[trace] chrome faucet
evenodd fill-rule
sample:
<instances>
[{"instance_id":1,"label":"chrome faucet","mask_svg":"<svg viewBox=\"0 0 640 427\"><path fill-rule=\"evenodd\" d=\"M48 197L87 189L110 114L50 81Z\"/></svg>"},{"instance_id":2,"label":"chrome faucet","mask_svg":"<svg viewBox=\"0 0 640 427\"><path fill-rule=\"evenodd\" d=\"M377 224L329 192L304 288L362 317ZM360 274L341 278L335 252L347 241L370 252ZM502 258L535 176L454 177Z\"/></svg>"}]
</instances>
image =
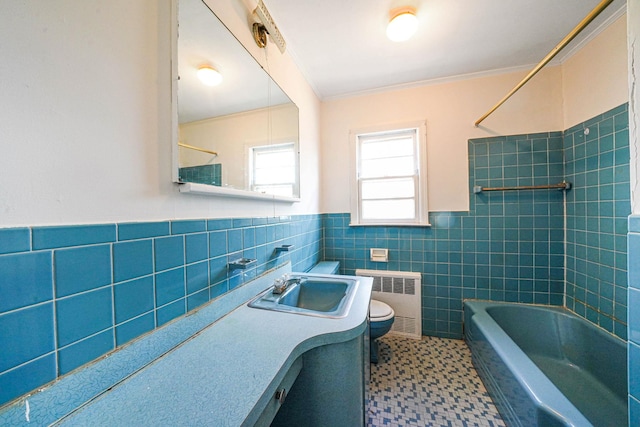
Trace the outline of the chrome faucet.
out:
<instances>
[{"instance_id":1,"label":"chrome faucet","mask_svg":"<svg viewBox=\"0 0 640 427\"><path fill-rule=\"evenodd\" d=\"M282 278L277 278L274 282L273 294L281 294L291 285L295 284L299 284L306 280L306 277L299 277L289 278L286 273Z\"/></svg>"}]
</instances>

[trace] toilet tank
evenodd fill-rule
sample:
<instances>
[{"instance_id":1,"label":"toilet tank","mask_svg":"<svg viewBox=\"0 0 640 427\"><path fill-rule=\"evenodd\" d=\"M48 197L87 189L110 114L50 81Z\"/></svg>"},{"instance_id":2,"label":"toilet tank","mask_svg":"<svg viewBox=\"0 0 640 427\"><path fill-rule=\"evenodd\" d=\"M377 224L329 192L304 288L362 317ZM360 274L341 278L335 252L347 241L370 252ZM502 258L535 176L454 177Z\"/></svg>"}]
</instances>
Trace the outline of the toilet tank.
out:
<instances>
[{"instance_id":1,"label":"toilet tank","mask_svg":"<svg viewBox=\"0 0 640 427\"><path fill-rule=\"evenodd\" d=\"M338 261L322 261L317 264L308 271L308 273L319 274L339 274L340 262Z\"/></svg>"}]
</instances>

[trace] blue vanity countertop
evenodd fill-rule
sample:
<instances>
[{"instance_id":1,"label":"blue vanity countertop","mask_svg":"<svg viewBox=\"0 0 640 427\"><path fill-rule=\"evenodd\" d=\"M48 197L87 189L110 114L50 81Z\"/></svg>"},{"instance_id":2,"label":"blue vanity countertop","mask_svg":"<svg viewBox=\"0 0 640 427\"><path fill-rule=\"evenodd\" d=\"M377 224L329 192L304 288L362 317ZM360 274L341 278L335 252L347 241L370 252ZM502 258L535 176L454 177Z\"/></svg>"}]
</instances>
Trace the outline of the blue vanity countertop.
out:
<instances>
[{"instance_id":1,"label":"blue vanity countertop","mask_svg":"<svg viewBox=\"0 0 640 427\"><path fill-rule=\"evenodd\" d=\"M105 393L57 422L61 425L137 425L205 425L228 426L253 425L293 362L306 351L317 346L346 341L356 337L365 330L371 290L371 280L363 279L360 283L348 318L331 319L270 311L251 308L244 304L143 368ZM256 280L264 281L256 288L265 289L272 283L272 274Z\"/></svg>"}]
</instances>

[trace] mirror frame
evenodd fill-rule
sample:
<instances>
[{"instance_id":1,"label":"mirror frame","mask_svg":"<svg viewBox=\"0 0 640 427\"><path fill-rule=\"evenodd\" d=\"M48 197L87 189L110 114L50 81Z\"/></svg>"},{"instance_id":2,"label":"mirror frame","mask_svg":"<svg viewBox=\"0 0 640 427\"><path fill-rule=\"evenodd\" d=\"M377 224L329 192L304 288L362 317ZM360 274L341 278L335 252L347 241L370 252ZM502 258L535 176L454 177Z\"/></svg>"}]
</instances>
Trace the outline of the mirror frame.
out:
<instances>
[{"instance_id":1,"label":"mirror frame","mask_svg":"<svg viewBox=\"0 0 640 427\"><path fill-rule=\"evenodd\" d=\"M293 197L262 193L241 189L180 181L179 172L179 148L178 91L179 74L178 69L178 6L179 0L171 0L171 117L172 181L178 185L180 193L211 196L291 203L300 202L300 153L299 130L299 114L298 121L297 162L296 166L298 195ZM237 41L242 48L255 60L251 54L215 13L211 11L215 19L218 19L221 23ZM273 82L278 85L260 63L256 60L257 64Z\"/></svg>"}]
</instances>

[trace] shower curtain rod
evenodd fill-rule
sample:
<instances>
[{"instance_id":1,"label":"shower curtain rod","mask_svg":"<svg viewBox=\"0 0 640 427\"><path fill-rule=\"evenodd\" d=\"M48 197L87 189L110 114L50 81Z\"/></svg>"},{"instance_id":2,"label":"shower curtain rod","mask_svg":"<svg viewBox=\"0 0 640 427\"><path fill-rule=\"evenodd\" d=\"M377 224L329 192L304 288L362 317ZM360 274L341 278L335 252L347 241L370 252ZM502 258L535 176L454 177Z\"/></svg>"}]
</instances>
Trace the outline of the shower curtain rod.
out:
<instances>
[{"instance_id":1,"label":"shower curtain rod","mask_svg":"<svg viewBox=\"0 0 640 427\"><path fill-rule=\"evenodd\" d=\"M476 127L496 110L523 86L549 62L569 43L596 17L614 0L603 0L555 47L552 50L526 77L492 108L475 122L475 127Z\"/></svg>"},{"instance_id":2,"label":"shower curtain rod","mask_svg":"<svg viewBox=\"0 0 640 427\"><path fill-rule=\"evenodd\" d=\"M194 146L178 142L178 145L182 147L198 151L214 155L214 156L218 156L218 154L217 152L208 150Z\"/></svg>"},{"instance_id":3,"label":"shower curtain rod","mask_svg":"<svg viewBox=\"0 0 640 427\"><path fill-rule=\"evenodd\" d=\"M486 191L499 191L522 190L552 189L567 190L571 189L571 183L564 181L557 184L543 185L530 186L504 187L489 187L473 186L473 192L477 194Z\"/></svg>"}]
</instances>

